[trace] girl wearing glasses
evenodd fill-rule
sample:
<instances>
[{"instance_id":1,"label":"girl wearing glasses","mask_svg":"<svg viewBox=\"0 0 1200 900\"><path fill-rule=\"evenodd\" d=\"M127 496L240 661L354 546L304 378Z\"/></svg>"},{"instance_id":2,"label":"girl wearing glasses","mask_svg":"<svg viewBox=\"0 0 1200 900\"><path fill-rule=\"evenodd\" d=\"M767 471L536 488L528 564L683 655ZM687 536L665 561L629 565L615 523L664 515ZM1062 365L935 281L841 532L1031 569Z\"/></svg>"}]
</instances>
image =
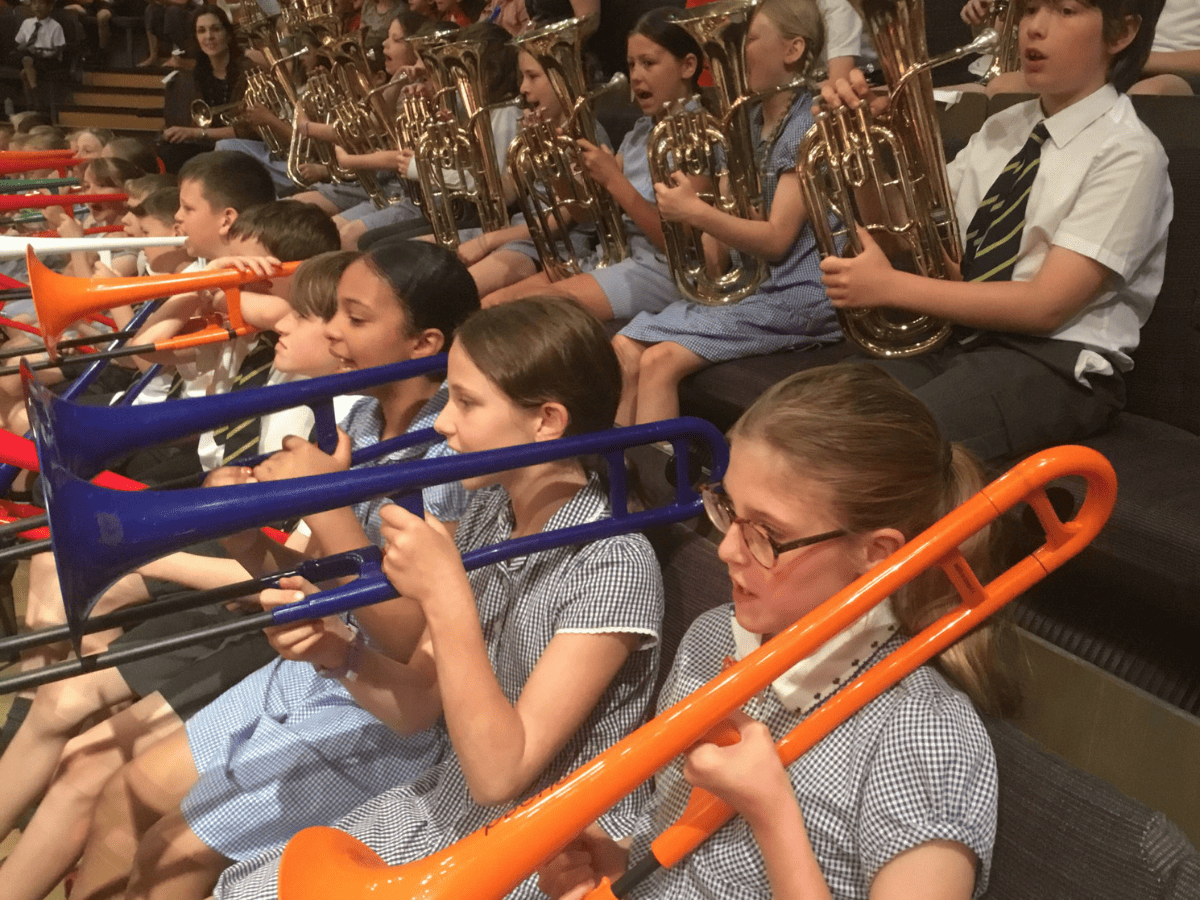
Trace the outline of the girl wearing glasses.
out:
<instances>
[{"instance_id":1,"label":"girl wearing glasses","mask_svg":"<svg viewBox=\"0 0 1200 900\"><path fill-rule=\"evenodd\" d=\"M998 626L985 626L880 696L786 769L772 745L844 685L959 600L938 570L909 584L750 701L735 718L742 740L729 748L703 743L657 776L654 799L636 827L628 852L594 825L540 872L540 887L554 898L579 898L604 875L614 880L646 854L650 841L682 812L692 785L704 787L731 804L741 815L674 868L659 870L629 896L637 898L969 898L985 891L995 830L997 791L995 759L978 712L1009 714L1019 699L1015 681L998 659ZM931 414L907 390L874 366L844 366L803 371L775 386L747 411L731 432L731 457L724 483L703 488L708 514L723 536L718 552L730 573L733 603L698 616L684 637L658 706L670 707L829 598L984 486L980 467L965 449L942 440ZM974 537L962 550L981 577L988 574L994 536L990 529Z\"/></svg>"}]
</instances>

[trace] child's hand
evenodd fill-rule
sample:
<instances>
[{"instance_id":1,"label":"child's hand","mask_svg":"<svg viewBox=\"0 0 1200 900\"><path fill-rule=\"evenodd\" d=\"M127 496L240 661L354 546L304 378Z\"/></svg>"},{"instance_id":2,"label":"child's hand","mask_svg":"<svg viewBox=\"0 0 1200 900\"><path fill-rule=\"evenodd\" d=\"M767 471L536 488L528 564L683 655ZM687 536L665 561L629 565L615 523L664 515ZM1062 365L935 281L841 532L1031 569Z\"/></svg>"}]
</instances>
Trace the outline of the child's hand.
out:
<instances>
[{"instance_id":1,"label":"child's hand","mask_svg":"<svg viewBox=\"0 0 1200 900\"><path fill-rule=\"evenodd\" d=\"M332 455L325 454L314 444L297 435L290 435L284 438L281 450L273 454L253 469L252 476L259 481L274 481L344 471L350 467L351 457L351 442L349 436L339 428L337 447Z\"/></svg>"},{"instance_id":2,"label":"child's hand","mask_svg":"<svg viewBox=\"0 0 1200 900\"><path fill-rule=\"evenodd\" d=\"M613 882L624 873L628 862L628 851L593 824L556 855L538 869L538 887L546 894L559 900L579 900L599 884L600 878L607 877Z\"/></svg>"},{"instance_id":3,"label":"child's hand","mask_svg":"<svg viewBox=\"0 0 1200 900\"><path fill-rule=\"evenodd\" d=\"M410 168L414 158L414 150L407 148L399 148L397 155L397 159L396 170L398 175L403 178L408 178Z\"/></svg>"},{"instance_id":4,"label":"child's hand","mask_svg":"<svg viewBox=\"0 0 1200 900\"><path fill-rule=\"evenodd\" d=\"M93 278L109 278L120 277L117 272L108 266L98 261L93 264Z\"/></svg>"},{"instance_id":5,"label":"child's hand","mask_svg":"<svg viewBox=\"0 0 1200 900\"><path fill-rule=\"evenodd\" d=\"M234 268L242 272L248 272L269 279L276 277L281 264L279 260L274 257L238 256L228 256L214 259L207 266L207 270L216 270Z\"/></svg>"},{"instance_id":6,"label":"child's hand","mask_svg":"<svg viewBox=\"0 0 1200 900\"><path fill-rule=\"evenodd\" d=\"M696 192L690 180L682 172L676 171L671 174L671 184L656 183L654 187L659 214L665 221L678 222L686 222L706 205Z\"/></svg>"},{"instance_id":7,"label":"child's hand","mask_svg":"<svg viewBox=\"0 0 1200 900\"><path fill-rule=\"evenodd\" d=\"M328 669L336 669L344 663L348 649L353 640L353 632L339 616L330 617L287 625L266 627L264 631L273 647L286 659L316 664ZM302 577L294 576L280 580L280 588L263 590L259 599L264 610L271 610L277 607L301 601L309 594L316 592L317 588Z\"/></svg>"},{"instance_id":8,"label":"child's hand","mask_svg":"<svg viewBox=\"0 0 1200 900\"><path fill-rule=\"evenodd\" d=\"M613 151L606 147L599 147L583 139L576 139L581 151L580 161L582 165L596 182L607 189L611 189L611 184L618 178L623 177L622 168Z\"/></svg>"},{"instance_id":9,"label":"child's hand","mask_svg":"<svg viewBox=\"0 0 1200 900\"><path fill-rule=\"evenodd\" d=\"M860 69L855 68L850 71L848 78L823 83L821 89L821 104L814 107L814 113L818 111L822 105L831 111L845 106L855 110L862 101L868 101L871 115L881 115L887 110L889 101L886 95L876 94Z\"/></svg>"},{"instance_id":10,"label":"child's hand","mask_svg":"<svg viewBox=\"0 0 1200 900\"><path fill-rule=\"evenodd\" d=\"M465 573L458 550L445 526L430 514L421 519L399 505L387 504L381 509L382 535L385 541L382 568L385 575L401 596L411 598L423 604L441 597L446 593L448 580L456 576L465 582Z\"/></svg>"},{"instance_id":11,"label":"child's hand","mask_svg":"<svg viewBox=\"0 0 1200 900\"><path fill-rule=\"evenodd\" d=\"M209 471L203 483L203 487L218 487L257 483L251 468L240 466L223 466Z\"/></svg>"},{"instance_id":12,"label":"child's hand","mask_svg":"<svg viewBox=\"0 0 1200 900\"><path fill-rule=\"evenodd\" d=\"M468 267L478 262L487 256L490 252L487 246L486 233L459 244L457 252L458 257L463 264Z\"/></svg>"},{"instance_id":13,"label":"child's hand","mask_svg":"<svg viewBox=\"0 0 1200 900\"><path fill-rule=\"evenodd\" d=\"M961 19L969 25L976 26L988 23L991 18L991 0L968 0L960 12Z\"/></svg>"},{"instance_id":14,"label":"child's hand","mask_svg":"<svg viewBox=\"0 0 1200 900\"><path fill-rule=\"evenodd\" d=\"M891 288L891 279L896 273L886 256L867 230L859 225L858 232L863 247L862 253L856 257L848 258L830 256L821 261L822 280L829 298L836 308L872 308L885 305L894 293Z\"/></svg>"},{"instance_id":15,"label":"child's hand","mask_svg":"<svg viewBox=\"0 0 1200 900\"><path fill-rule=\"evenodd\" d=\"M688 753L683 770L684 777L695 787L702 788L723 800L751 822L769 816L782 795L793 796L790 779L779 758L772 738L767 727L738 711L728 716L728 721L736 726L741 738L738 742L724 746L706 742L698 745Z\"/></svg>"},{"instance_id":16,"label":"child's hand","mask_svg":"<svg viewBox=\"0 0 1200 900\"><path fill-rule=\"evenodd\" d=\"M57 226L56 230L61 238L77 238L84 236L84 230L77 220L72 216L68 216Z\"/></svg>"},{"instance_id":17,"label":"child's hand","mask_svg":"<svg viewBox=\"0 0 1200 900\"><path fill-rule=\"evenodd\" d=\"M323 182L329 180L329 175L327 167L319 163L305 162L300 164L299 171L302 178L310 183L315 182Z\"/></svg>"}]
</instances>

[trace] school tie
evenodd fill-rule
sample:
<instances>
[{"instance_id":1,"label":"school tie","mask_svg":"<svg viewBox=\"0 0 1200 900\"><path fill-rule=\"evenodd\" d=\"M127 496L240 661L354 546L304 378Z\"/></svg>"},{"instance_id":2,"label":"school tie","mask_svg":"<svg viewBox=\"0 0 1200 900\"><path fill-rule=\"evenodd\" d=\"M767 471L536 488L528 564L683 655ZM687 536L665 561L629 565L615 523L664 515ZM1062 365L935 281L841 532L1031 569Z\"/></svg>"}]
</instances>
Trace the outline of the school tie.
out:
<instances>
[{"instance_id":1,"label":"school tie","mask_svg":"<svg viewBox=\"0 0 1200 900\"><path fill-rule=\"evenodd\" d=\"M970 281L1011 280L1020 246L1029 194L1039 166L1042 146L1048 135L1044 121L1037 124L1023 147L1009 162L992 185L970 223L961 268L963 280Z\"/></svg>"},{"instance_id":2,"label":"school tie","mask_svg":"<svg viewBox=\"0 0 1200 900\"><path fill-rule=\"evenodd\" d=\"M266 333L259 336L255 344L246 356L233 380L231 392L266 385L271 373L277 336L273 333ZM260 418L253 417L239 422L221 426L213 430L214 441L222 448L222 464L227 464L248 453L254 453L260 437Z\"/></svg>"}]
</instances>

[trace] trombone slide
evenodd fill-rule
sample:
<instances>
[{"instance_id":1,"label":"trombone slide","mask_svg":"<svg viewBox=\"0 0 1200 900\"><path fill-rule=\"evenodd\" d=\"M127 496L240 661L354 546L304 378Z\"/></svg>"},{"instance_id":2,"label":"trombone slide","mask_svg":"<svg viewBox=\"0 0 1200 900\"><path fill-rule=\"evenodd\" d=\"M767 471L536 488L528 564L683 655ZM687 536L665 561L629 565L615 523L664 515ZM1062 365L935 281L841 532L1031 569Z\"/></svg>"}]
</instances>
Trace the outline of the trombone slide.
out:
<instances>
[{"instance_id":1,"label":"trombone slide","mask_svg":"<svg viewBox=\"0 0 1200 900\"><path fill-rule=\"evenodd\" d=\"M1099 453L1084 447L1059 447L1025 460L785 631L553 787L433 857L389 868L372 850L344 832L329 828L306 829L287 844L279 867L279 900L322 900L326 897L425 900L456 897L499 900L616 802L697 741L726 716L911 579L933 567L942 568L961 595L961 603L835 696L793 732L787 753L799 753L908 672L939 653L1009 601L1080 551L1103 528L1116 499L1116 479L1111 466ZM1023 500L1028 500L1048 536L1045 544L985 585L980 583L957 548L969 537ZM1084 475L1089 489L1076 518L1062 523L1044 493L1045 484L1065 475ZM688 823L692 832L670 846L659 845L663 862L674 861L723 821L724 810L709 808L701 824Z\"/></svg>"}]
</instances>

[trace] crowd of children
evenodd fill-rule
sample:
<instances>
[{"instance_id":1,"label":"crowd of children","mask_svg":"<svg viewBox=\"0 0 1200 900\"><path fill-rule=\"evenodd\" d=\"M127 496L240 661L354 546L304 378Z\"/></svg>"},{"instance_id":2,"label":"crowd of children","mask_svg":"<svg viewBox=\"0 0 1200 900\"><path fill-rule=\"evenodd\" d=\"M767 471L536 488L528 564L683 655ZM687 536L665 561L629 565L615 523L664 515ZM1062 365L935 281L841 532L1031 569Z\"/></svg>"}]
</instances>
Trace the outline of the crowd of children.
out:
<instances>
[{"instance_id":1,"label":"crowd of children","mask_svg":"<svg viewBox=\"0 0 1200 900\"><path fill-rule=\"evenodd\" d=\"M176 175L161 175L145 144L93 128L70 136L84 190L127 198L46 214L62 237L118 222L130 237L182 236L182 246L71 253L58 267L82 278L240 269L247 284L237 300L200 282L160 303L131 340L161 344L237 309L254 331L210 346L141 353L75 401L119 406L142 371L164 367L131 403L169 402L445 356L445 369L336 398L337 445L320 447L308 407L229 423L178 446L142 448L113 468L157 485L189 479L216 497L252 485L548 441L677 416L679 381L713 362L839 340L837 311L887 307L939 317L956 326L945 348L913 359L861 360L801 372L767 390L735 424L723 480L698 486L729 574L730 603L692 622L669 668L657 705L667 708L819 606L982 487L985 461L1006 460L1101 430L1123 404L1122 379L1160 286L1172 200L1163 150L1123 92L1167 64L1154 40L1162 0L1025 0L1019 22L1022 79L1037 96L990 118L948 168L966 255L956 277L942 281L895 269L865 229L858 256L820 258L809 209L795 167L798 146L820 108L885 107L813 0L761 0L748 23L745 50L753 161L763 185L761 213L745 219L703 201L726 186L721 173L653 178L654 126L681 107L697 111L702 49L664 8L642 15L626 39L630 93L641 114L616 150L579 139L576 163L620 207L630 256L601 262L594 221L566 203L562 218L583 271L555 280L522 219L490 233L461 216L458 252L413 237L413 202L374 216L361 189L339 184L279 199L289 173L231 128L169 128L167 142L197 144ZM534 552L467 571L462 557L493 544L610 518L609 471L592 459L569 457L423 489L424 517L383 496L310 512L281 541L252 530L167 555L123 576L97 600L94 616L179 590L228 586L373 544L396 599L344 613L200 643L20 694L0 735L0 836L27 822L0 870L2 900L41 899L71 872L73 898L276 898L282 849L304 827L337 826L395 866L436 853L544 790L639 726L656 691L664 601L660 567L646 538L635 533ZM635 866L699 786L727 801L741 817L684 860L635 886L636 898L978 897L988 885L997 814L997 767L981 717L1011 715L1020 695L1001 624L981 628L874 700L795 763L781 766L772 742L955 601L943 579L922 575L753 699L732 719L741 739L728 747L704 742L628 796L511 893L574 899ZM433 18L468 26L497 49L486 60L494 102L519 89L529 112L560 128L575 124L538 58L506 41L554 4L364 1L359 24L381 41L389 110L419 66L408 41ZM154 18L155 54L195 38L197 79L215 106L234 96L245 55L223 9L169 4ZM740 303L711 307L684 299L667 258L664 222L693 229L714 272L752 256L767 261L763 282ZM238 600L181 615L188 626L223 625L328 588L291 574ZM31 561L26 623L33 628L66 621L56 558L42 553ZM412 147L366 154L335 153L338 163L401 181L414 175ZM85 652L143 646L178 628L178 619L83 636ZM0 424L18 434L30 427L18 379L0 377ZM1000 534L985 530L963 552L980 573L999 560ZM68 144L57 128L32 122L10 145L41 150ZM425 441L363 463L374 444L420 434ZM24 670L68 654L63 644L22 656ZM304 136L337 142L336 131L299 117ZM517 112L493 113L497 135L515 131ZM603 4L572 0L570 13L605 12ZM828 62L830 79L798 88ZM12 497L37 498L23 478ZM14 332L7 344L40 349ZM501 169L509 139L496 138Z\"/></svg>"}]
</instances>

